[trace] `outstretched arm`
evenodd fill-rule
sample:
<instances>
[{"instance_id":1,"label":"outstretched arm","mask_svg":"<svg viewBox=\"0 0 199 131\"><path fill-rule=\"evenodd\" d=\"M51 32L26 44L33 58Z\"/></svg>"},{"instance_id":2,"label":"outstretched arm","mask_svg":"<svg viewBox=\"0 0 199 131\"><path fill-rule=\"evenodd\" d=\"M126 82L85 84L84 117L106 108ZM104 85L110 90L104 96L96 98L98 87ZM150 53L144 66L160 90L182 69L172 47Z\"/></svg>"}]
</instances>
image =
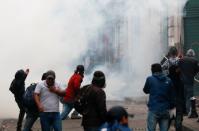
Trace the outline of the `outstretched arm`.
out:
<instances>
[{"instance_id":1,"label":"outstretched arm","mask_svg":"<svg viewBox=\"0 0 199 131\"><path fill-rule=\"evenodd\" d=\"M50 92L52 92L58 95L63 97L64 96L66 95L66 91L59 88L54 87L50 87L52 88L49 88Z\"/></svg>"}]
</instances>

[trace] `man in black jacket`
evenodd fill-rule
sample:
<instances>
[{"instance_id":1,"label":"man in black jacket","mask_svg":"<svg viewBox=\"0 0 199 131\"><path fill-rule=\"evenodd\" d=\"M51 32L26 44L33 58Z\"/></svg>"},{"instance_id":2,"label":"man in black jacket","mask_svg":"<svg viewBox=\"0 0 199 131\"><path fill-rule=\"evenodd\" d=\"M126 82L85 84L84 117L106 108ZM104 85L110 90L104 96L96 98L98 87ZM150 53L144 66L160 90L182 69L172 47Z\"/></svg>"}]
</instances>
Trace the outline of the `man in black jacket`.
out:
<instances>
[{"instance_id":1,"label":"man in black jacket","mask_svg":"<svg viewBox=\"0 0 199 131\"><path fill-rule=\"evenodd\" d=\"M179 65L181 72L181 76L183 81L184 87L184 91L186 102L185 101L186 105L186 110L188 114L189 111L191 106L190 99L194 95L193 92L194 79L195 75L199 72L198 60L195 57L195 53L193 49L189 49L187 52L185 57L181 59L180 58Z\"/></svg>"},{"instance_id":2,"label":"man in black jacket","mask_svg":"<svg viewBox=\"0 0 199 131\"><path fill-rule=\"evenodd\" d=\"M17 125L17 131L21 131L22 123L24 116L25 112L23 104L23 95L25 91L25 80L29 72L29 69L25 69L27 70L25 71L21 69L22 70L18 70L15 75L15 77L10 86L9 90L14 94L15 100L18 106L20 111L19 113Z\"/></svg>"},{"instance_id":3,"label":"man in black jacket","mask_svg":"<svg viewBox=\"0 0 199 131\"><path fill-rule=\"evenodd\" d=\"M168 77L172 80L173 84L173 90L172 90L175 95L174 101L175 105L175 109L173 113L174 113L172 117L175 117L170 120L170 124L171 124L171 120L174 119L175 121L175 125L176 131L182 131L182 126L184 106L184 90L182 81L180 77L180 73L181 73L178 65L172 65L169 69L169 73Z\"/></svg>"},{"instance_id":4,"label":"man in black jacket","mask_svg":"<svg viewBox=\"0 0 199 131\"><path fill-rule=\"evenodd\" d=\"M106 95L103 89L104 87L105 89L105 76L103 72L101 71L95 71L94 75L93 76L92 83L90 88L90 92L88 96L88 112L83 114L82 125L84 127L84 131L98 131L100 126L105 122L106 118L107 109L106 108Z\"/></svg>"}]
</instances>

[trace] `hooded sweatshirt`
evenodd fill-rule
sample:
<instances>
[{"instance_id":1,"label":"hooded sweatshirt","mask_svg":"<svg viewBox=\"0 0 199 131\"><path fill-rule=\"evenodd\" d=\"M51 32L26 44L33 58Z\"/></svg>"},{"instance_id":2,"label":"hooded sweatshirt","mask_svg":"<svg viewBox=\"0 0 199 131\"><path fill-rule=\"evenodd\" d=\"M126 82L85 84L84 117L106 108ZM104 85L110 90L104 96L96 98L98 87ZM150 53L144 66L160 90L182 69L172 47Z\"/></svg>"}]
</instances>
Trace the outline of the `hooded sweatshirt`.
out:
<instances>
[{"instance_id":1,"label":"hooded sweatshirt","mask_svg":"<svg viewBox=\"0 0 199 131\"><path fill-rule=\"evenodd\" d=\"M22 99L22 97L25 91L25 80L27 76L27 74L22 70L18 70L15 75L15 78L12 82L10 88L10 90L15 96L16 97L20 99Z\"/></svg>"},{"instance_id":2,"label":"hooded sweatshirt","mask_svg":"<svg viewBox=\"0 0 199 131\"><path fill-rule=\"evenodd\" d=\"M151 75L153 76L149 76L146 81L143 90L146 94L149 94L149 98L148 105L149 111L160 112L168 110L172 108L173 108L174 104L174 92L172 91L173 85L170 79L171 78L166 77L163 73L155 73Z\"/></svg>"}]
</instances>

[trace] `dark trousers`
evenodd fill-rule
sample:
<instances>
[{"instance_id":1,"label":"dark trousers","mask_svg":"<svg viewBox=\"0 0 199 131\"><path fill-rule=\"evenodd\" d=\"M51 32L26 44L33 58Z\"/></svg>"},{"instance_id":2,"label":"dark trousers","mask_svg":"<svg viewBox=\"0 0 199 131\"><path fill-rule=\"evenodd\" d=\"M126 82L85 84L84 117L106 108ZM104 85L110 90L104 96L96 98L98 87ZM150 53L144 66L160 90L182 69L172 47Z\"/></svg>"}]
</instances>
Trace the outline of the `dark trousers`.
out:
<instances>
[{"instance_id":1,"label":"dark trousers","mask_svg":"<svg viewBox=\"0 0 199 131\"><path fill-rule=\"evenodd\" d=\"M175 125L176 131L182 131L183 130L182 126L183 116L183 112L176 112Z\"/></svg>"},{"instance_id":2,"label":"dark trousers","mask_svg":"<svg viewBox=\"0 0 199 131\"><path fill-rule=\"evenodd\" d=\"M191 103L190 98L193 97L193 85L184 85L184 92L185 100L186 108L186 112L189 113L191 105Z\"/></svg>"},{"instance_id":3,"label":"dark trousers","mask_svg":"<svg viewBox=\"0 0 199 131\"><path fill-rule=\"evenodd\" d=\"M24 127L23 131L33 131L31 130L33 125L39 116L39 112L37 111L33 112L27 111L26 115L25 124L24 122Z\"/></svg>"},{"instance_id":4,"label":"dark trousers","mask_svg":"<svg viewBox=\"0 0 199 131\"><path fill-rule=\"evenodd\" d=\"M22 124L25 113L24 106L23 105L22 98L19 98L15 97L15 100L18 106L20 111L18 116L17 127L17 131L21 131Z\"/></svg>"},{"instance_id":5,"label":"dark trousers","mask_svg":"<svg viewBox=\"0 0 199 131\"><path fill-rule=\"evenodd\" d=\"M171 123L174 119L175 123L175 127L176 131L182 131L183 130L182 126L183 116L183 108L182 107L184 106L177 106L176 109L176 117L174 118L170 118L169 124L169 128L171 125Z\"/></svg>"},{"instance_id":6,"label":"dark trousers","mask_svg":"<svg viewBox=\"0 0 199 131\"><path fill-rule=\"evenodd\" d=\"M99 131L99 127L84 127L84 131Z\"/></svg>"}]
</instances>

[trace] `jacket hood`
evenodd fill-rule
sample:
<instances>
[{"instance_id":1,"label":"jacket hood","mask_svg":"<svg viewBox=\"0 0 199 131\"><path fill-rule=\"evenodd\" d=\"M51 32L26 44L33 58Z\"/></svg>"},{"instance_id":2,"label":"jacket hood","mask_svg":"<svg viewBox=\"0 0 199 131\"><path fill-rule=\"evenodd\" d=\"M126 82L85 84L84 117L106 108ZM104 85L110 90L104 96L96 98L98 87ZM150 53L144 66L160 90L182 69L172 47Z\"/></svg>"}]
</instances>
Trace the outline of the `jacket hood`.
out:
<instances>
[{"instance_id":1,"label":"jacket hood","mask_svg":"<svg viewBox=\"0 0 199 131\"><path fill-rule=\"evenodd\" d=\"M20 69L22 70L18 70L15 75L15 79L19 80L24 79L25 76L26 78L26 72L25 74L24 70Z\"/></svg>"},{"instance_id":2,"label":"jacket hood","mask_svg":"<svg viewBox=\"0 0 199 131\"><path fill-rule=\"evenodd\" d=\"M157 79L161 81L165 81L166 80L166 76L162 73L158 72L159 73L154 73L153 76L157 78Z\"/></svg>"}]
</instances>

